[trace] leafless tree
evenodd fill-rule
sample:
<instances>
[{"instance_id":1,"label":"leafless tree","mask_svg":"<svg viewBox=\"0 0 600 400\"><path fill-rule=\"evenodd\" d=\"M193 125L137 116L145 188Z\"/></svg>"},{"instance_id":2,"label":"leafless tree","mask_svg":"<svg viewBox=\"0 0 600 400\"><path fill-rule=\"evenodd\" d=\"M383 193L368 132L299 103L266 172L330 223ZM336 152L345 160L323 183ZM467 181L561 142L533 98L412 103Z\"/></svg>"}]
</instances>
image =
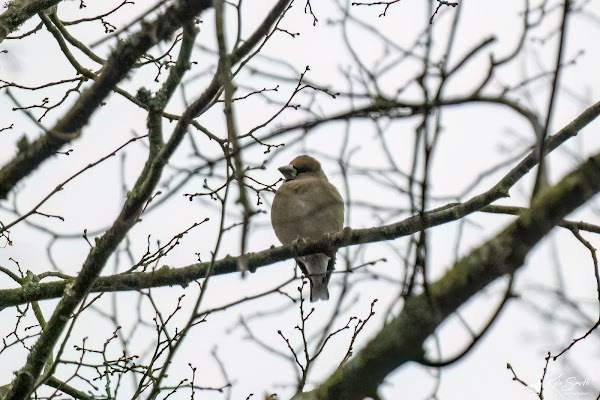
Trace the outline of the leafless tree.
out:
<instances>
[{"instance_id":1,"label":"leafless tree","mask_svg":"<svg viewBox=\"0 0 600 400\"><path fill-rule=\"evenodd\" d=\"M567 390L551 378L556 364L571 372L588 362L572 355L578 347L598 351L600 281L594 235L600 233L594 196L600 189L600 146L575 137L600 115L597 78L587 71L598 53L594 40L578 40L582 28L599 34L600 6L590 0L525 0L518 3L486 2L315 1L273 0L269 3L214 0L107 1L9 0L0 16L0 323L3 343L0 347L0 397L7 400L33 398L164 398L168 397L346 399L415 397L393 383L411 363L434 376L426 397L437 398L445 368L491 346L482 339L492 335L510 303L541 321L540 332L551 338L526 355L539 365L535 382L508 358L505 386L530 388L540 400L551 390ZM303 152L318 158L346 200L346 229L328 238L278 247L269 224L270 201L281 180L275 169ZM338 249L330 302L308 303L305 278L293 266L293 257ZM564 258L586 257L577 279ZM262 376L262 393L247 391L257 376ZM531 252L542 240L552 262L545 266L542 249ZM588 382L585 392L595 399L600 390ZM566 219L582 205L581 221ZM521 269L537 272L521 282Z\"/></svg>"}]
</instances>

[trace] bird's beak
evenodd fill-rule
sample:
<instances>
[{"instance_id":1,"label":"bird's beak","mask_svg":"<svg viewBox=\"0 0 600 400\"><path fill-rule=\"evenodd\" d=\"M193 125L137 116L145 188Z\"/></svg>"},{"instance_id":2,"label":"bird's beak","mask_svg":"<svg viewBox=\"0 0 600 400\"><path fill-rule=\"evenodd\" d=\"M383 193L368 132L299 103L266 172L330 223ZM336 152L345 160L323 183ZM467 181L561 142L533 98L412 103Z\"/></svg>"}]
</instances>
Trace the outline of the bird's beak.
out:
<instances>
[{"instance_id":1,"label":"bird's beak","mask_svg":"<svg viewBox=\"0 0 600 400\"><path fill-rule=\"evenodd\" d=\"M284 177L286 181L292 180L296 177L297 173L297 171L295 167L291 165L286 165L279 168L278 169L282 174Z\"/></svg>"}]
</instances>

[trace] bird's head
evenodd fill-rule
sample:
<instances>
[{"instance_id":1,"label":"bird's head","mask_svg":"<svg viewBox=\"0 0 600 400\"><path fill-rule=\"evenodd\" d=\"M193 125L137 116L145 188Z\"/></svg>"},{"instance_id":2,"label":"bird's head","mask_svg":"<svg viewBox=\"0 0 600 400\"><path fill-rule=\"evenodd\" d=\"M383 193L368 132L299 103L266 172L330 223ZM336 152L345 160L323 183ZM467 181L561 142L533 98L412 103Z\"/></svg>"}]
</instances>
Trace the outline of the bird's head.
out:
<instances>
[{"instance_id":1,"label":"bird's head","mask_svg":"<svg viewBox=\"0 0 600 400\"><path fill-rule=\"evenodd\" d=\"M291 161L290 164L278 168L284 177L286 181L297 179L314 178L321 179L327 181L327 178L321 167L320 163L313 157L306 155L300 155Z\"/></svg>"}]
</instances>

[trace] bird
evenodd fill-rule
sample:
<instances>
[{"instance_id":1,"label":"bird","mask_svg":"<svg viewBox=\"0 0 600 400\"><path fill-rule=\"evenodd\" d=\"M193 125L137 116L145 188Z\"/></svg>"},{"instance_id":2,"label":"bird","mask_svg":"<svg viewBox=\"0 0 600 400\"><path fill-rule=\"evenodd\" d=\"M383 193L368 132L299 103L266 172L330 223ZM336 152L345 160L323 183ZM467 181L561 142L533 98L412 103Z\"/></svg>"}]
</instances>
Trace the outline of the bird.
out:
<instances>
[{"instance_id":1,"label":"bird","mask_svg":"<svg viewBox=\"0 0 600 400\"><path fill-rule=\"evenodd\" d=\"M316 240L341 231L343 227L344 217L344 202L336 187L328 181L319 161L308 155L300 155L292 160L290 164L278 168L284 178L284 182L276 192L271 209L271 223L277 237L283 245L289 245L296 241ZM310 302L329 299L328 283L335 259L335 250L332 254L319 253L294 258L302 271L309 279L310 285ZM328 267L331 263L331 267L328 274Z\"/></svg>"}]
</instances>

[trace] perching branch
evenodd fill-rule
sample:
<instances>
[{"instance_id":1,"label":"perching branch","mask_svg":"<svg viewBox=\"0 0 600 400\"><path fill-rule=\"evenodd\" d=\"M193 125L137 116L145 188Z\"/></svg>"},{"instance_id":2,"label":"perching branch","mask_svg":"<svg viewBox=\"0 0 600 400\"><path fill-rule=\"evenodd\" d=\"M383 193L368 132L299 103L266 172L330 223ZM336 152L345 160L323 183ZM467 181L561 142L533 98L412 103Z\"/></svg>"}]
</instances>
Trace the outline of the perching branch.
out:
<instances>
[{"instance_id":1,"label":"perching branch","mask_svg":"<svg viewBox=\"0 0 600 400\"><path fill-rule=\"evenodd\" d=\"M419 361L423 359L423 343L440 325L450 315L468 300L489 284L502 276L513 274L522 266L527 255L564 217L582 205L600 191L600 153L583 163L554 186L542 192L529 209L500 233L459 261L439 280L428 285L429 291L407 299L400 314L390 322L356 355L314 390L294 397L293 399L300 400L341 398L346 399L360 399L376 395L377 388L388 374L409 361Z\"/></svg>"},{"instance_id":2,"label":"perching branch","mask_svg":"<svg viewBox=\"0 0 600 400\"><path fill-rule=\"evenodd\" d=\"M538 163L537 152L534 150L489 190L462 203L449 204L443 207L410 217L397 223L366 229L347 229L326 239L295 246L282 246L248 254L248 269L253 271L260 267L268 265L300 255L325 252L332 248L339 248L359 244L390 240L409 235L431 227L460 219L466 215L479 211L486 211L485 207L497 200L508 195L509 190ZM191 282L204 278L210 263L198 263L180 268L170 268L166 266L151 272L120 274L98 278L91 291L96 292L139 290L145 288L178 285L186 286ZM0 308L22 304L34 301L60 297L70 281L58 281L47 283L41 283L30 290L26 288L0 290ZM575 135L600 114L600 101L586 110L557 133L547 138L545 149L547 154ZM238 258L228 256L214 263L214 275L238 272ZM567 221L557 222L571 228L574 223Z\"/></svg>"}]
</instances>

